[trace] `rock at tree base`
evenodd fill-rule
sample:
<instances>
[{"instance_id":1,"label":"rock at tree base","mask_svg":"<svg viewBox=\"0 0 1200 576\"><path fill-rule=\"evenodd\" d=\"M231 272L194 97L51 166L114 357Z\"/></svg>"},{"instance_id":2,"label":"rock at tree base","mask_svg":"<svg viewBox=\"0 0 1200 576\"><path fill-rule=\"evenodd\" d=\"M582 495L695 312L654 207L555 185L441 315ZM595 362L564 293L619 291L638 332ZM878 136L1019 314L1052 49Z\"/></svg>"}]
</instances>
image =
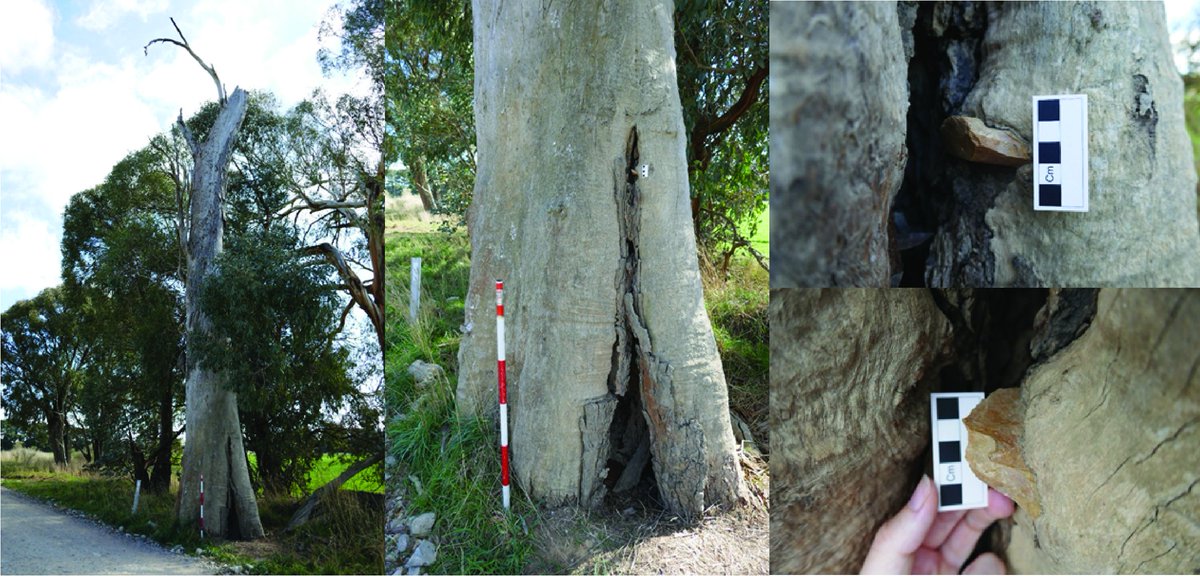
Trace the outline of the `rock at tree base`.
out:
<instances>
[{"instance_id":1,"label":"rock at tree base","mask_svg":"<svg viewBox=\"0 0 1200 576\"><path fill-rule=\"evenodd\" d=\"M1042 513L1034 476L1025 463L1021 450L1023 431L1024 406L1020 399L1020 390L1016 388L1003 388L992 393L963 420L968 432L968 442L966 458L973 472L990 487L1008 496L1035 519Z\"/></svg>"},{"instance_id":2,"label":"rock at tree base","mask_svg":"<svg viewBox=\"0 0 1200 576\"><path fill-rule=\"evenodd\" d=\"M414 549L414 551L404 566L411 568L429 566L435 561L437 556L436 547L433 543L428 540L419 540Z\"/></svg>"},{"instance_id":3,"label":"rock at tree base","mask_svg":"<svg viewBox=\"0 0 1200 576\"><path fill-rule=\"evenodd\" d=\"M408 522L410 533L414 536L420 538L427 536L430 533L435 522L436 516L434 512L428 512L423 514L410 518Z\"/></svg>"},{"instance_id":4,"label":"rock at tree base","mask_svg":"<svg viewBox=\"0 0 1200 576\"><path fill-rule=\"evenodd\" d=\"M419 387L423 386L432 380L444 376L444 370L439 365L425 362L421 360L416 360L407 368L407 372L414 380Z\"/></svg>"}]
</instances>

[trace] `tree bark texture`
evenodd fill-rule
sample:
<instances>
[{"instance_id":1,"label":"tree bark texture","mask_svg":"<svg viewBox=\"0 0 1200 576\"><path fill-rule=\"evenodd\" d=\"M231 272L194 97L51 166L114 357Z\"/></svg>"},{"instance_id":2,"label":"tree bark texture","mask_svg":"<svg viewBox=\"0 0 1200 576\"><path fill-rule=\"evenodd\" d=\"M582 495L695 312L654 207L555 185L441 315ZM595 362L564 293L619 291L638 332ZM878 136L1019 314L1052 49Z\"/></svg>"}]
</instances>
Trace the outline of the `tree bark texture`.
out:
<instances>
[{"instance_id":1,"label":"tree bark texture","mask_svg":"<svg viewBox=\"0 0 1200 576\"><path fill-rule=\"evenodd\" d=\"M909 98L897 5L893 3L772 2L770 18L770 165L773 260L770 279L772 288L819 286L885 286L890 284L889 227L892 202L904 178L906 119Z\"/></svg>"},{"instance_id":2,"label":"tree bark texture","mask_svg":"<svg viewBox=\"0 0 1200 576\"><path fill-rule=\"evenodd\" d=\"M961 2L901 3L774 3L771 21L771 170L773 239L779 248L772 274L772 287L911 284L941 287L1041 286L1200 286L1200 226L1197 221L1196 176L1184 123L1182 83L1172 61L1163 7L1158 3L1041 2L1002 3ZM947 117L960 116L1028 143L1032 140L1032 95L1087 94L1089 105L1089 213L1033 211L1032 165L1002 166L957 158L940 130Z\"/></svg>"},{"instance_id":3,"label":"tree bark texture","mask_svg":"<svg viewBox=\"0 0 1200 576\"><path fill-rule=\"evenodd\" d=\"M461 351L458 408L464 414L496 415L495 279L504 279L512 459L515 481L528 495L543 503L594 505L604 496L612 426L621 399L637 398L650 439L653 470L661 496L673 512L693 518L710 505L736 503L744 489L736 454L721 363L704 305L689 208L685 133L675 75L671 2L570 2L539 6L479 0L474 3L476 118L479 166L469 220L473 260Z\"/></svg>"},{"instance_id":4,"label":"tree bark texture","mask_svg":"<svg viewBox=\"0 0 1200 576\"><path fill-rule=\"evenodd\" d=\"M983 119L989 126L1008 129L1032 142L1031 95L1082 94L1088 95L1090 212L1034 212L1031 168L1001 171L964 162L953 183L956 203L948 225L942 227L934 241L927 276L930 285L1001 286L1200 286L1200 231L1196 218L1196 175L1184 122L1182 82L1173 64L1163 7L1160 3L1030 2L987 5L979 76L962 104L962 114Z\"/></svg>"},{"instance_id":5,"label":"tree bark texture","mask_svg":"<svg viewBox=\"0 0 1200 576\"><path fill-rule=\"evenodd\" d=\"M926 290L810 289L773 290L769 307L771 364L770 419L772 434L771 478L774 491L770 517L771 573L857 573L877 528L905 503L923 467L921 457L929 442L928 397L932 381L949 347L950 326Z\"/></svg>"},{"instance_id":6,"label":"tree bark texture","mask_svg":"<svg viewBox=\"0 0 1200 576\"><path fill-rule=\"evenodd\" d=\"M1018 573L1193 573L1200 567L1200 363L1200 292L1193 290L1102 290L1091 327L1057 354L1029 371L1021 388L1024 411L1023 457L1034 475L1042 512L1036 519L1020 508L1015 515L1008 555L1011 568Z\"/></svg>"},{"instance_id":7,"label":"tree bark texture","mask_svg":"<svg viewBox=\"0 0 1200 576\"><path fill-rule=\"evenodd\" d=\"M929 460L929 392L979 390L994 394L998 387L1017 388L1017 406L1002 419L988 421L994 438L1017 437L1019 460L1032 479L1012 520L1004 520L983 545L1005 556L1010 570L1019 573L1184 573L1200 567L1200 428L1200 291L1137 289L993 291L819 290L775 290L770 307L771 351L772 480L776 490L771 514L772 572L858 572L878 526L902 507ZM988 446L971 444L969 460Z\"/></svg>"},{"instance_id":8,"label":"tree bark texture","mask_svg":"<svg viewBox=\"0 0 1200 576\"><path fill-rule=\"evenodd\" d=\"M254 492L251 486L239 419L236 394L225 387L224 376L205 368L190 357L186 387L186 433L179 501L178 520L185 526L197 525L200 515L200 475L204 480L204 517L206 534L217 537L253 539L263 535ZM187 248L188 268L186 291L186 322L189 335L211 330L209 318L199 304L199 289L210 273L223 245L223 200L227 167L247 106L247 96L244 90L236 89L223 106L204 143L197 144L189 138L193 147L194 169L190 202L190 224Z\"/></svg>"}]
</instances>

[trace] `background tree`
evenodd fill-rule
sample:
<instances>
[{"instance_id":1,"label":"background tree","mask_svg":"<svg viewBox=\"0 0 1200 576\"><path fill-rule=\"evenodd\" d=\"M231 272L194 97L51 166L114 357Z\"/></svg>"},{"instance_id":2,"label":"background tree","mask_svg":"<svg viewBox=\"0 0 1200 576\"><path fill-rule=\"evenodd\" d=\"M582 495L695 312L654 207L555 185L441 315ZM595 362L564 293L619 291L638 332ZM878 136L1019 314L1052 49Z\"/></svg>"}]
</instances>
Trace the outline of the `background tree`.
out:
<instances>
[{"instance_id":1,"label":"background tree","mask_svg":"<svg viewBox=\"0 0 1200 576\"><path fill-rule=\"evenodd\" d=\"M596 15L553 5L537 11L479 0L475 4L475 108L479 166L470 214L472 265L464 334L459 354L458 409L465 414L493 413L495 402L494 281L506 281L508 365L514 476L529 496L547 504L596 504L619 472L608 460L625 461L635 480L652 467L630 455L647 445L658 492L670 511L695 518L710 506L736 504L744 490L730 426L726 387L709 319L704 309L690 211L683 121L675 74L670 4L604 5Z\"/></svg>"},{"instance_id":2,"label":"background tree","mask_svg":"<svg viewBox=\"0 0 1200 576\"><path fill-rule=\"evenodd\" d=\"M82 372L91 350L91 344L78 332L79 318L75 311L65 305L61 287L45 289L32 299L19 301L2 314L2 348L5 387L3 399L7 420L30 422L40 419L45 422L48 445L56 463L63 464L69 462L70 430L68 416L74 409L82 382Z\"/></svg>"},{"instance_id":3,"label":"background tree","mask_svg":"<svg viewBox=\"0 0 1200 576\"><path fill-rule=\"evenodd\" d=\"M64 215L63 262L64 289L71 305L83 314L82 328L98 349L88 366L82 408L92 434L93 456L101 465L129 471L152 491L170 488L172 446L182 431L177 420L183 389L184 336L183 321L184 262L178 241L176 187L164 148L183 144L159 135L150 145L118 162L102 185L73 196Z\"/></svg>"},{"instance_id":4,"label":"background tree","mask_svg":"<svg viewBox=\"0 0 1200 576\"><path fill-rule=\"evenodd\" d=\"M714 257L720 272L727 272L732 255L739 250L747 251L765 268L766 261L738 228L754 230L767 202L768 178L768 37L768 3L763 0L746 1L728 0L684 0L677 3L675 13L675 41L680 95L688 138L688 156L694 228L702 253Z\"/></svg>"},{"instance_id":5,"label":"background tree","mask_svg":"<svg viewBox=\"0 0 1200 576\"><path fill-rule=\"evenodd\" d=\"M470 2L434 3L418 0L402 0L389 4L386 32L386 64L387 124L390 145L387 158L391 162L399 161L403 167L397 175L397 185L419 195L425 209L431 212L464 215L469 204L475 173L475 130L472 113L473 80L472 29Z\"/></svg>"}]
</instances>

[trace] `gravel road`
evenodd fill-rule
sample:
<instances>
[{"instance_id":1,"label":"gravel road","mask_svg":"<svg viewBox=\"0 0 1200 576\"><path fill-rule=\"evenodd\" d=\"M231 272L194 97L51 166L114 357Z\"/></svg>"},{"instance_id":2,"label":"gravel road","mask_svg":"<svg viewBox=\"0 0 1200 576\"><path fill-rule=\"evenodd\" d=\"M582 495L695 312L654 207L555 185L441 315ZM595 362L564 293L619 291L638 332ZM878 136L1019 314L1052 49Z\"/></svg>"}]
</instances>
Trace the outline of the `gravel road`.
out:
<instances>
[{"instance_id":1,"label":"gravel road","mask_svg":"<svg viewBox=\"0 0 1200 576\"><path fill-rule=\"evenodd\" d=\"M12 491L0 488L0 573L7 574L213 574L218 569L215 565L197 558L173 553L153 543L132 537L86 519L78 518Z\"/></svg>"}]
</instances>

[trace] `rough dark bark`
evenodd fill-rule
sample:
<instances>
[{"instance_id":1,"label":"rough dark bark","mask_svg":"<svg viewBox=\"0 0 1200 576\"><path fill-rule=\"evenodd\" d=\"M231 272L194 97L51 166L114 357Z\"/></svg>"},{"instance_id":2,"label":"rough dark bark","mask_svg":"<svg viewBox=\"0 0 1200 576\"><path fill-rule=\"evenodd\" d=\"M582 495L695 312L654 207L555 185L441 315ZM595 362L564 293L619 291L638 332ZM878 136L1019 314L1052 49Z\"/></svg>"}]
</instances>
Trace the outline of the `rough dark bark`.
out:
<instances>
[{"instance_id":1,"label":"rough dark bark","mask_svg":"<svg viewBox=\"0 0 1200 576\"><path fill-rule=\"evenodd\" d=\"M621 410L637 410L647 425L653 474L668 509L687 518L697 517L709 506L735 504L744 491L729 419L727 392L710 322L704 309L688 197L685 131L674 68L671 2L602 4L597 11L556 4L536 8L478 0L475 5L476 118L479 168L469 219L473 259L459 369L458 408L465 414L496 414L494 280L505 280L509 395L514 479L527 494L546 504L596 505L618 474L607 465L613 447L608 437Z\"/></svg>"},{"instance_id":2,"label":"rough dark bark","mask_svg":"<svg viewBox=\"0 0 1200 576\"><path fill-rule=\"evenodd\" d=\"M48 439L53 457L56 464L67 464L69 455L68 446L66 439L67 431L66 433L67 424L64 413L56 407L46 410L46 415L48 435Z\"/></svg>"}]
</instances>

